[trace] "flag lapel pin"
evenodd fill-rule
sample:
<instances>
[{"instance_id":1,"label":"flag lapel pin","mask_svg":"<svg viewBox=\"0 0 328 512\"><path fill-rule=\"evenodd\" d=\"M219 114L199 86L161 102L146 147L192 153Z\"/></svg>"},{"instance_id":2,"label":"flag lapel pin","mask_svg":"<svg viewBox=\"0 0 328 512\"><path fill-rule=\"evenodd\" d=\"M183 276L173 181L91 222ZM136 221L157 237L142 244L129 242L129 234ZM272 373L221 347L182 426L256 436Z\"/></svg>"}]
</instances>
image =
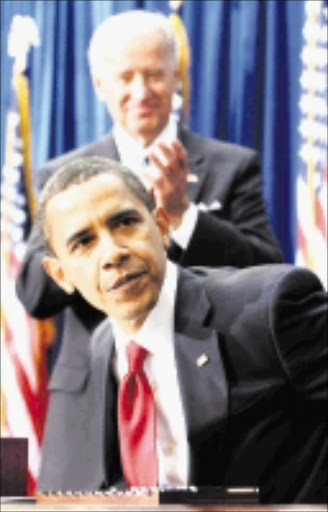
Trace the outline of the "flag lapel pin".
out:
<instances>
[{"instance_id":1,"label":"flag lapel pin","mask_svg":"<svg viewBox=\"0 0 328 512\"><path fill-rule=\"evenodd\" d=\"M196 362L198 367L202 367L209 362L209 357L204 353L198 357Z\"/></svg>"}]
</instances>

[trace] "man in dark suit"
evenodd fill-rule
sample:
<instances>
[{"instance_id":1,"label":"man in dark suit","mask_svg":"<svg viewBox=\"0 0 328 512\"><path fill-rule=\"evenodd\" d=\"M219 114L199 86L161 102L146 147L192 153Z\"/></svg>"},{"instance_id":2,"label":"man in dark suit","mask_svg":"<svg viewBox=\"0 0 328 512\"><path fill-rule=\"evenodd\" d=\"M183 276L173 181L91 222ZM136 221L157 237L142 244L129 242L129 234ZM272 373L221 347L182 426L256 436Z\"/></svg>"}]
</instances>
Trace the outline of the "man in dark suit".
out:
<instances>
[{"instance_id":1,"label":"man in dark suit","mask_svg":"<svg viewBox=\"0 0 328 512\"><path fill-rule=\"evenodd\" d=\"M258 153L250 149L216 140L203 138L191 133L171 115L174 94L178 87L178 52L174 34L166 16L141 10L124 12L107 18L96 30L91 40L88 54L92 79L99 99L105 103L114 122L113 132L103 139L68 153L49 162L40 172L42 182L58 168L72 159L87 156L103 156L119 160L138 175L154 195L158 206L162 206L168 211L173 244L172 256L184 266L197 265L213 266L234 265L239 267L281 261L281 254L272 233L263 202L260 165Z\"/></svg>"},{"instance_id":2,"label":"man in dark suit","mask_svg":"<svg viewBox=\"0 0 328 512\"><path fill-rule=\"evenodd\" d=\"M327 454L326 406L327 398L327 297L318 279L309 271L286 265L266 265L243 269L225 268L217 269L199 268L193 273L166 260L165 250L169 240L168 216L162 208L155 208L152 198L133 174L114 161L94 157L71 162L52 177L41 194L38 218L49 252L41 261L47 272L67 294L78 293L109 317L95 331L88 351L81 357L79 337L71 338L64 344L51 379L50 388L52 393L45 434L39 490L94 490L117 484L122 478L121 456L118 447L121 431L117 426L117 387L121 388L127 369L127 347L131 340L146 348L147 356L144 371L150 383L155 403L156 432L157 482L161 485L193 485L259 486L262 502L324 502L326 498ZM144 467L150 462L147 454Z\"/></svg>"},{"instance_id":3,"label":"man in dark suit","mask_svg":"<svg viewBox=\"0 0 328 512\"><path fill-rule=\"evenodd\" d=\"M113 133L100 140L50 161L39 173L42 185L57 168L76 158L87 156L104 156L121 161L139 175L153 194L158 206L163 206L169 215L170 235L169 258L183 266L200 265L210 266L233 265L239 267L281 261L281 253L272 233L263 202L259 158L255 151L235 145L197 136L178 124L170 115L173 95L177 87L178 75L177 50L173 33L165 16L143 11L131 11L108 18L96 31L89 47L89 61L95 89L101 100L105 102L114 121ZM40 264L45 249L35 227L32 232L17 283L17 293L29 313L40 318L55 315L68 305L66 310L63 337L70 337L83 332L87 343L90 332L103 316L81 300L77 293L73 298L61 290L47 277ZM145 157L150 164L144 165Z\"/></svg>"}]
</instances>

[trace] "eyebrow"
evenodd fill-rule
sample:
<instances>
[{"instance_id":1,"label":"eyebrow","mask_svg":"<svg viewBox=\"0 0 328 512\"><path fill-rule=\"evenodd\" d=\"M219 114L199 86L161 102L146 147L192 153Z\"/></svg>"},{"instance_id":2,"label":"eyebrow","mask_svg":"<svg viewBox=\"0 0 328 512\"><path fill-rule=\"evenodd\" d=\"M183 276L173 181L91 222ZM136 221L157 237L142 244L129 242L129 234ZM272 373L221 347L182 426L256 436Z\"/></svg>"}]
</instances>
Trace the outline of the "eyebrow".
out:
<instances>
[{"instance_id":1,"label":"eyebrow","mask_svg":"<svg viewBox=\"0 0 328 512\"><path fill-rule=\"evenodd\" d=\"M127 210L122 210L119 212L113 215L107 219L107 224L111 227L116 226L114 225L118 224L127 217L131 216L140 218L141 216L139 211L135 209L125 209Z\"/></svg>"},{"instance_id":2,"label":"eyebrow","mask_svg":"<svg viewBox=\"0 0 328 512\"><path fill-rule=\"evenodd\" d=\"M80 240L84 237L90 235L90 234L92 230L88 228L80 230L69 237L66 241L66 243L67 247L71 247L76 242Z\"/></svg>"},{"instance_id":3,"label":"eyebrow","mask_svg":"<svg viewBox=\"0 0 328 512\"><path fill-rule=\"evenodd\" d=\"M134 216L140 218L141 216L139 211L135 209L125 209L127 210L122 210L108 217L106 220L107 225L111 228L114 227L127 217L130 216ZM77 241L86 236L89 236L92 232L92 228L83 228L70 236L66 241L66 246L70 247Z\"/></svg>"}]
</instances>

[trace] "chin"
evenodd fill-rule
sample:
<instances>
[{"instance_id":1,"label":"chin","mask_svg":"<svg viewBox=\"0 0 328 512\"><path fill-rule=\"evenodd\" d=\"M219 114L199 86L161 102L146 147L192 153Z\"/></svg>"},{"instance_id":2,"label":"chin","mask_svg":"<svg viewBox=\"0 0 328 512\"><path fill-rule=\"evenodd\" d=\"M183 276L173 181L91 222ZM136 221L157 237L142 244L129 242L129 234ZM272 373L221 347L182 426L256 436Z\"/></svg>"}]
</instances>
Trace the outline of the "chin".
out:
<instances>
[{"instance_id":1,"label":"chin","mask_svg":"<svg viewBox=\"0 0 328 512\"><path fill-rule=\"evenodd\" d=\"M141 326L143 324L151 310L153 309L157 302L157 298L153 297L145 303L139 305L139 307L132 308L128 310L122 319L123 322L127 322Z\"/></svg>"},{"instance_id":2,"label":"chin","mask_svg":"<svg viewBox=\"0 0 328 512\"><path fill-rule=\"evenodd\" d=\"M137 129L138 133L140 136L146 137L150 139L152 139L156 138L159 133L161 132L165 125L159 124L157 120L153 120L148 118L143 118L145 119L139 119L138 124L137 122L138 130Z\"/></svg>"}]
</instances>

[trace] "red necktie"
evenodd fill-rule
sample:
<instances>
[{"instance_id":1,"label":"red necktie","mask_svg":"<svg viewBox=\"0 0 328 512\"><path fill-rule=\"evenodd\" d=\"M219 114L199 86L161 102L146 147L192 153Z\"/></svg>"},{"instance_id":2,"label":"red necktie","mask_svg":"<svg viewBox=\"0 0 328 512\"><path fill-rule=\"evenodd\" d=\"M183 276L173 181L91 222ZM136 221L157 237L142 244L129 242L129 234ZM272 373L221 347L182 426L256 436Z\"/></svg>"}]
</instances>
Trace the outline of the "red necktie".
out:
<instances>
[{"instance_id":1,"label":"red necktie","mask_svg":"<svg viewBox=\"0 0 328 512\"><path fill-rule=\"evenodd\" d=\"M130 486L156 486L158 482L158 471L155 440L155 415L153 393L143 369L143 364L148 351L134 342L130 342L128 348L128 372L122 380L118 395L118 421L121 457L124 476Z\"/></svg>"}]
</instances>

